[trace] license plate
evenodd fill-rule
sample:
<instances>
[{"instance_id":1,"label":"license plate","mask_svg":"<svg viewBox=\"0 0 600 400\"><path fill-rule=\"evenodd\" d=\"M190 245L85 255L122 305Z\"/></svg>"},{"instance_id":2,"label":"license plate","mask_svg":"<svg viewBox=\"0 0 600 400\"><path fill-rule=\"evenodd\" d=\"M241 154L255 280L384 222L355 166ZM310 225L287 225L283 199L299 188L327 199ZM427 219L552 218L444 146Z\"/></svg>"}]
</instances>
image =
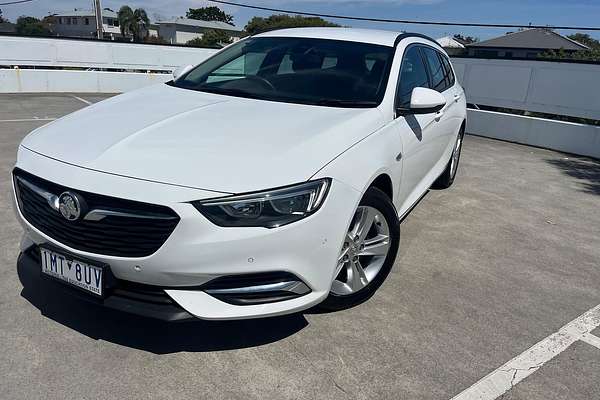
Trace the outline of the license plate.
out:
<instances>
[{"instance_id":1,"label":"license plate","mask_svg":"<svg viewBox=\"0 0 600 400\"><path fill-rule=\"evenodd\" d=\"M77 287L98 296L103 296L103 269L79 260L42 248L40 248L41 254L41 268L43 273Z\"/></svg>"}]
</instances>

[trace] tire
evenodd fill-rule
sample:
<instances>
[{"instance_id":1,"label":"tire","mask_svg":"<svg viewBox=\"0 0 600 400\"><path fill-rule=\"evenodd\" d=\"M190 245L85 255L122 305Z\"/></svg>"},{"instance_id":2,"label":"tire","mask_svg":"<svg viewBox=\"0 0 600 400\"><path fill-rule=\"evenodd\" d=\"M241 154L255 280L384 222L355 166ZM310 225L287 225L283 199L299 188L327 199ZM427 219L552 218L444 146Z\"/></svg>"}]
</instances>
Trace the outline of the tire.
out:
<instances>
[{"instance_id":1,"label":"tire","mask_svg":"<svg viewBox=\"0 0 600 400\"><path fill-rule=\"evenodd\" d=\"M400 226L397 214L391 201L387 195L379 189L372 187L367 190L356 211L344 243L338 264L338 271L332 285L329 295L324 302L319 305L322 310L331 311L343 310L359 304L369 299L382 284L388 275L395 261L399 245L400 233ZM364 226L371 224L368 230L360 229L360 222ZM355 274L357 264L362 269L362 273ZM372 217L372 223L368 222Z\"/></svg>"},{"instance_id":2,"label":"tire","mask_svg":"<svg viewBox=\"0 0 600 400\"><path fill-rule=\"evenodd\" d=\"M459 164L462 147L463 140L464 136L464 126L459 132L451 157L444 171L433 184L431 189L446 189L450 187L454 182L458 168Z\"/></svg>"}]
</instances>

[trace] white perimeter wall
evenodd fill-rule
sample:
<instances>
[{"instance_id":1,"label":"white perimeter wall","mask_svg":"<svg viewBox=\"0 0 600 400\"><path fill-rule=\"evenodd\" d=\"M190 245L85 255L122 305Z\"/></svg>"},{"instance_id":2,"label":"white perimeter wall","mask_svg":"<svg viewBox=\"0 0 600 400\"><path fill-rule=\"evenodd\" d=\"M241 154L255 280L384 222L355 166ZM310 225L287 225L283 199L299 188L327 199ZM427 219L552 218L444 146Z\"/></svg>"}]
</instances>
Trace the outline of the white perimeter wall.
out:
<instances>
[{"instance_id":1,"label":"white perimeter wall","mask_svg":"<svg viewBox=\"0 0 600 400\"><path fill-rule=\"evenodd\" d=\"M90 40L53 39L0 36L0 65L9 66L68 67L107 69L146 70L170 72L181 65L198 64L214 53L215 49L210 49L183 47L110 42L97 42Z\"/></svg>"},{"instance_id":2,"label":"white perimeter wall","mask_svg":"<svg viewBox=\"0 0 600 400\"><path fill-rule=\"evenodd\" d=\"M600 127L595 126L558 121L486 111L474 110L469 110L467 132L471 134L556 150L581 155L600 158Z\"/></svg>"},{"instance_id":3,"label":"white perimeter wall","mask_svg":"<svg viewBox=\"0 0 600 400\"><path fill-rule=\"evenodd\" d=\"M217 51L213 49L107 42L101 42L66 39L54 39L0 36L0 66L8 67L0 70L0 93L49 92L70 92L91 93L95 92L114 93L123 92L172 79L171 72L177 67L201 62ZM137 71L162 71L165 73L127 72L101 72L94 69L107 69ZM67 70L72 67L90 69L89 71L75 70ZM36 68L18 68L18 66ZM44 69L48 67L61 69Z\"/></svg>"},{"instance_id":4,"label":"white perimeter wall","mask_svg":"<svg viewBox=\"0 0 600 400\"><path fill-rule=\"evenodd\" d=\"M452 60L459 80L465 89L468 102L474 104L600 120L600 65L536 61L453 58ZM572 153L600 158L600 127L589 125L500 113L475 110L469 110L467 129L469 133Z\"/></svg>"},{"instance_id":5,"label":"white perimeter wall","mask_svg":"<svg viewBox=\"0 0 600 400\"><path fill-rule=\"evenodd\" d=\"M172 79L172 74L129 73L125 72L101 72L31 69L0 69L0 93L25 93L58 92L99 93L119 93L166 81Z\"/></svg>"},{"instance_id":6,"label":"white perimeter wall","mask_svg":"<svg viewBox=\"0 0 600 400\"><path fill-rule=\"evenodd\" d=\"M600 120L600 64L588 64L514 60L496 60L461 58L453 58L452 61L459 80L465 89L469 103L509 108Z\"/></svg>"}]
</instances>

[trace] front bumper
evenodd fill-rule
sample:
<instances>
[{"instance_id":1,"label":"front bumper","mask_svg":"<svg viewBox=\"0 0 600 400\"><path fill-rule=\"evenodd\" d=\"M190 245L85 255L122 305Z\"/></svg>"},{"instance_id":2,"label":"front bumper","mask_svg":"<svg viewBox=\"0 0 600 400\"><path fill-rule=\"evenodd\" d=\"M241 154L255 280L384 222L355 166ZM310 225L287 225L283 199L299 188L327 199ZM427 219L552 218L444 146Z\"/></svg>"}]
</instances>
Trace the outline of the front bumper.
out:
<instances>
[{"instance_id":1,"label":"front bumper","mask_svg":"<svg viewBox=\"0 0 600 400\"><path fill-rule=\"evenodd\" d=\"M124 290L113 293L102 300L86 294L75 288L45 277L40 271L39 249L34 245L20 253L17 264L20 274L27 277L25 284L30 284L38 288L42 287L67 293L79 299L97 306L101 306L120 311L169 322L178 322L194 320L193 316L167 296L156 295L152 296L145 295L141 290L129 291L125 289L128 285L122 285Z\"/></svg>"},{"instance_id":2,"label":"front bumper","mask_svg":"<svg viewBox=\"0 0 600 400\"><path fill-rule=\"evenodd\" d=\"M360 199L360 193L339 181L333 180L327 199L317 213L301 221L277 229L255 228L222 228L211 223L188 202L223 195L212 192L163 184L117 176L76 167L21 149L16 167L42 178L78 190L170 207L182 218L168 240L154 253L147 257L129 258L92 254L68 247L43 233L27 222L17 207L16 212L30 244L41 245L47 243L80 257L109 265L114 276L120 280L165 288L165 292L176 305L195 317L214 320L254 318L292 313L312 307L326 298L329 292L340 249L354 210ZM310 293L292 299L263 304L243 305L228 303L197 288L223 276L239 276L277 272L293 274L309 287Z\"/></svg>"}]
</instances>

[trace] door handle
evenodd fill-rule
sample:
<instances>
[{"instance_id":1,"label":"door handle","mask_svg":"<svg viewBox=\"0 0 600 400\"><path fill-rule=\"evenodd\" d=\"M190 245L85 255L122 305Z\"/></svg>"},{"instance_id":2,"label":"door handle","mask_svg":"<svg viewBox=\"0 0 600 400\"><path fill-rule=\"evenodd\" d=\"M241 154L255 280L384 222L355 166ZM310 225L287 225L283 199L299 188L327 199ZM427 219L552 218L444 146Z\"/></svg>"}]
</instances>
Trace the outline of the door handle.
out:
<instances>
[{"instance_id":1,"label":"door handle","mask_svg":"<svg viewBox=\"0 0 600 400\"><path fill-rule=\"evenodd\" d=\"M459 94L455 94L454 97L454 101L457 102L461 99L462 96Z\"/></svg>"}]
</instances>

